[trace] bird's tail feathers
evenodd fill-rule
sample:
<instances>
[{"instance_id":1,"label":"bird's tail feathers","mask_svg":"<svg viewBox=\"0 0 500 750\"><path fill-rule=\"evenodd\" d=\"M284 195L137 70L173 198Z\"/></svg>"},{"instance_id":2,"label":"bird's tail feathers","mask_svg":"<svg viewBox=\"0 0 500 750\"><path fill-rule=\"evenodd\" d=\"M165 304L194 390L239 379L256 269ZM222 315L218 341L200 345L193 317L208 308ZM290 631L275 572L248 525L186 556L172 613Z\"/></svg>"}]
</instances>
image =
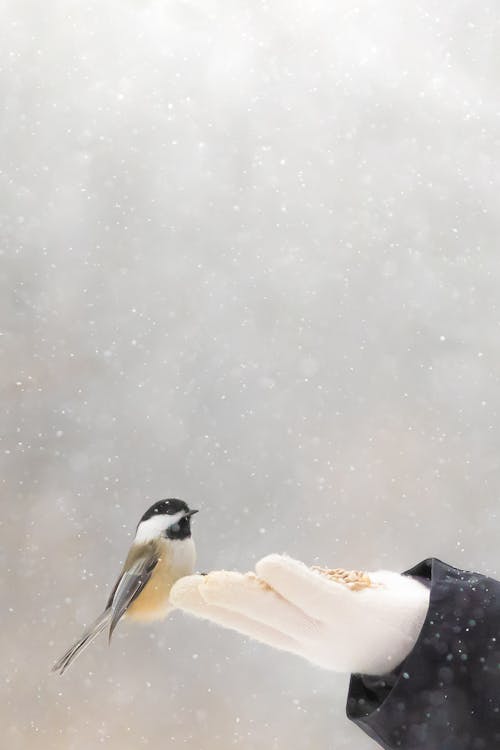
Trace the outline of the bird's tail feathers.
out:
<instances>
[{"instance_id":1,"label":"bird's tail feathers","mask_svg":"<svg viewBox=\"0 0 500 750\"><path fill-rule=\"evenodd\" d=\"M71 664L96 637L102 632L109 622L112 615L112 609L109 607L88 627L77 641L75 641L72 645L54 665L51 671L56 672L62 675Z\"/></svg>"}]
</instances>

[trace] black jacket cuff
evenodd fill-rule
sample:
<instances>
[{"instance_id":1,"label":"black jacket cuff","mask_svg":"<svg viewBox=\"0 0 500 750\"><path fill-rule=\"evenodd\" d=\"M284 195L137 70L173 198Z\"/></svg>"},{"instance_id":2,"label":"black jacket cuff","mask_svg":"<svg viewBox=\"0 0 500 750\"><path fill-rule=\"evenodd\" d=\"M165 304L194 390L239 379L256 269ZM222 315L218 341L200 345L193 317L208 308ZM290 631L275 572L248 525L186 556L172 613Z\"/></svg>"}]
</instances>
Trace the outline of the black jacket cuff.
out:
<instances>
[{"instance_id":1,"label":"black jacket cuff","mask_svg":"<svg viewBox=\"0 0 500 750\"><path fill-rule=\"evenodd\" d=\"M492 750L500 747L500 582L482 575L459 570L431 557L403 574L422 579L430 585L430 603L426 618L415 647L401 665L391 673L377 677L352 674L347 701L347 716L386 750Z\"/></svg>"}]
</instances>

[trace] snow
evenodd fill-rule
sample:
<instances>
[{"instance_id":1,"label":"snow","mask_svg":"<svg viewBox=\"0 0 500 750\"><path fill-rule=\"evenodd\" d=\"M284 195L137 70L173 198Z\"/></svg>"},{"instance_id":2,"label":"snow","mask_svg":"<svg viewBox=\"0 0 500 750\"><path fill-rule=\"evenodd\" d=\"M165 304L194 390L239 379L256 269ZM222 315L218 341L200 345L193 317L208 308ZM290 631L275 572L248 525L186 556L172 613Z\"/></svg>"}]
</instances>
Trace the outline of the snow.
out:
<instances>
[{"instance_id":1,"label":"snow","mask_svg":"<svg viewBox=\"0 0 500 750\"><path fill-rule=\"evenodd\" d=\"M200 568L251 568L262 555L276 551L329 567L404 569L429 555L498 576L499 282L498 9L494 5L376 2L220 2L216 0L7 2L2 24L0 211L3 291L0 318L4 412L1 448L3 493L4 677L0 716L9 748L167 747L296 750L310 746L365 750L374 746L343 717L347 677L330 674L180 615L154 627L118 627L114 644L96 643L60 681L47 675L52 663L102 607L127 551L136 523L149 504L176 495L201 510L193 521Z\"/></svg>"}]
</instances>

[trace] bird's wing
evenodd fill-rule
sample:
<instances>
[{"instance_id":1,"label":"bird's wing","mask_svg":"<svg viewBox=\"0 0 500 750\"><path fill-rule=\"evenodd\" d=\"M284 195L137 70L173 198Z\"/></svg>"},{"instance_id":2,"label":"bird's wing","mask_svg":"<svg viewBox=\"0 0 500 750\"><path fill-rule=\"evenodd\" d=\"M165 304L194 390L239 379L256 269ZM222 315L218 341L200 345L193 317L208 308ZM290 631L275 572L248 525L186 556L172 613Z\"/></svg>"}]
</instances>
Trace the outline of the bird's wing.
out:
<instances>
[{"instance_id":1,"label":"bird's wing","mask_svg":"<svg viewBox=\"0 0 500 750\"><path fill-rule=\"evenodd\" d=\"M109 639L110 641L115 627L130 605L142 591L149 580L153 571L159 560L159 556L156 550L152 549L148 552L136 559L128 569L122 573L109 600L109 605L112 611L112 615L109 626Z\"/></svg>"}]
</instances>

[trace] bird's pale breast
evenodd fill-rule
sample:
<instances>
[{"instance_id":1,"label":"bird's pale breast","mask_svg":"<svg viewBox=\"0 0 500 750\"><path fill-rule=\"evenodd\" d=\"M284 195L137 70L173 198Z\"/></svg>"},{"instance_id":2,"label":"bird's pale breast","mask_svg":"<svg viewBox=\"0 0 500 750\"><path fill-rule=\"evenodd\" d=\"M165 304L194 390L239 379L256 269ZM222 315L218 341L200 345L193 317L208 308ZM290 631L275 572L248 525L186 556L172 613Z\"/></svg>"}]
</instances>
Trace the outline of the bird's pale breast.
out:
<instances>
[{"instance_id":1,"label":"bird's pale breast","mask_svg":"<svg viewBox=\"0 0 500 750\"><path fill-rule=\"evenodd\" d=\"M160 558L148 582L139 596L128 608L126 614L127 618L135 620L148 621L160 619L166 616L171 608L168 597L173 584L180 578L193 573L195 561L195 551L192 539L187 539L180 541L169 540L160 542Z\"/></svg>"}]
</instances>

